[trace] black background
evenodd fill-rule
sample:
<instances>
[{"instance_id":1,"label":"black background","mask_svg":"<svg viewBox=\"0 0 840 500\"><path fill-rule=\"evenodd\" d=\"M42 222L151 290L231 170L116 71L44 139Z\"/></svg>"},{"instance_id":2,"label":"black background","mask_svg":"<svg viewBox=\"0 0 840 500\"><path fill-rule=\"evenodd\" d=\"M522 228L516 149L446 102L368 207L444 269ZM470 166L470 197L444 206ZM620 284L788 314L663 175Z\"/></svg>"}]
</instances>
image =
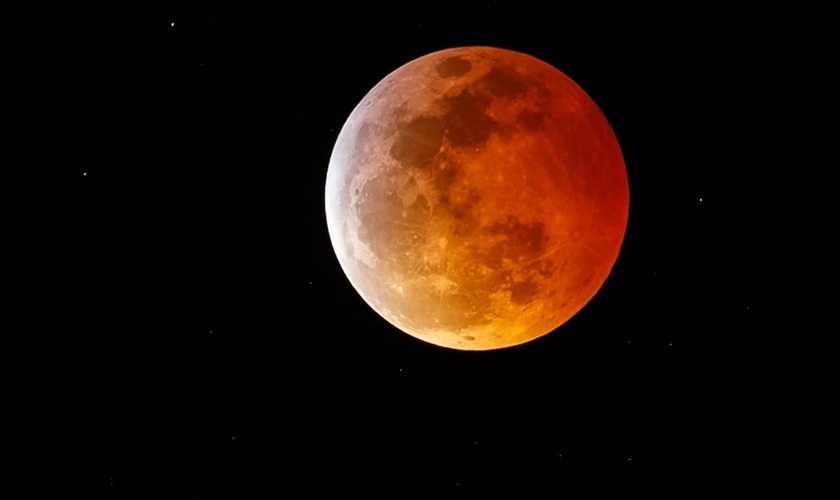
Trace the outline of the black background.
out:
<instances>
[{"instance_id":1,"label":"black background","mask_svg":"<svg viewBox=\"0 0 840 500\"><path fill-rule=\"evenodd\" d=\"M302 488L308 491L465 494L513 488L517 495L570 493L582 480L591 488L660 487L675 495L734 484L749 490L799 484L821 472L807 463L829 441L818 429L834 391L823 388L831 363L819 360L838 330L835 155L826 155L836 117L821 89L829 85L828 36L817 13L590 9L501 1L447 4L246 9L68 10L9 15L7 34L7 179L11 291L8 351L13 359L8 412L20 419L8 431L20 445L19 476L32 498L54 498L54 492L83 492L87 498L213 498L274 497ZM464 45L489 45L525 52L558 67L588 92L613 126L627 163L631 200L626 239L611 275L593 301L557 331L523 346L484 353L457 352L428 345L398 331L365 305L344 276L331 249L324 216L324 182L332 146L347 116L370 88L398 66L435 50Z\"/></svg>"}]
</instances>

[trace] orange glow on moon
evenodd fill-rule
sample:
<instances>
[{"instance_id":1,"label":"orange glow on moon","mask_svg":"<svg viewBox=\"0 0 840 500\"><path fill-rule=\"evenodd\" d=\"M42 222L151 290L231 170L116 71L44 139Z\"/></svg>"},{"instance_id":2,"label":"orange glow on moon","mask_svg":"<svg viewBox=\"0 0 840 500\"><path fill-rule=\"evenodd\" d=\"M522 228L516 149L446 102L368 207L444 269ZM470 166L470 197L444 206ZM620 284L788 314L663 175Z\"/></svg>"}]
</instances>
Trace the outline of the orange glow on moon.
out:
<instances>
[{"instance_id":1,"label":"orange glow on moon","mask_svg":"<svg viewBox=\"0 0 840 500\"><path fill-rule=\"evenodd\" d=\"M629 191L625 166L617 139L602 113L588 95L567 76L546 63L525 54L488 47L464 47L432 53L400 67L375 86L356 107L341 130L330 160L325 191L328 231L340 265L356 290L375 311L401 330L421 340L445 347L466 350L488 350L520 344L551 332L578 312L599 291L617 258L628 219Z\"/></svg>"}]
</instances>

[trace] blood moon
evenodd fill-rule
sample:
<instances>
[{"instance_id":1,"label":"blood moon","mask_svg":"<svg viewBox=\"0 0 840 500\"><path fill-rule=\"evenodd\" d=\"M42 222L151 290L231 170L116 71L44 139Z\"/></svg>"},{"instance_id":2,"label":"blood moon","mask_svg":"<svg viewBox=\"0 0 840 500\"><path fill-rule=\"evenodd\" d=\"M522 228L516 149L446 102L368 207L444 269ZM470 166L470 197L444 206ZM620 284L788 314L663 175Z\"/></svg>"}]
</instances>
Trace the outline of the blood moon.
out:
<instances>
[{"instance_id":1,"label":"blood moon","mask_svg":"<svg viewBox=\"0 0 840 500\"><path fill-rule=\"evenodd\" d=\"M627 174L619 144L608 122L591 98L571 79L547 63L521 53L490 47L465 47L439 51L407 63L378 83L354 109L339 134L329 163L325 195L328 230L339 263L355 289L374 310L404 332L431 344L463 350L490 350L524 343L554 330L581 309L601 287L616 260L625 233L629 202Z\"/></svg>"}]
</instances>

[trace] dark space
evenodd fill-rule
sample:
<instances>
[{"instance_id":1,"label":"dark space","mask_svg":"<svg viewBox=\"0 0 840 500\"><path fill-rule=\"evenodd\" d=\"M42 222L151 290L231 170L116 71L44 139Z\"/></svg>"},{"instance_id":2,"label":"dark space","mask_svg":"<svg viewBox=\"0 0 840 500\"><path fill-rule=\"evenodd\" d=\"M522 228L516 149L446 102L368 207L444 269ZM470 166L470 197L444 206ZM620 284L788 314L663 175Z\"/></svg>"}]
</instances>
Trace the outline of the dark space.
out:
<instances>
[{"instance_id":1,"label":"dark space","mask_svg":"<svg viewBox=\"0 0 840 500\"><path fill-rule=\"evenodd\" d=\"M92 498L268 498L296 492L467 495L510 490L519 499L589 490L664 491L676 497L733 486L747 492L813 483L822 476L809 447L836 449L819 430L830 405L828 342L839 330L837 183L829 179L835 160L819 150L833 140L827 129L809 130L814 110L836 117L819 96L828 71L807 61L825 47L825 30L808 28L804 38L730 13L696 12L667 16L634 8L545 11L526 1L423 5L409 14L384 13L371 6L165 9L10 14L6 60L7 172L27 178L3 184L10 195L9 328L11 437L24 498L57 498L56 492ZM603 288L583 310L553 333L521 346L483 353L454 351L422 343L391 326L364 303L342 273L329 242L324 211L324 183L332 146L348 114L388 72L429 52L462 45L490 45L524 52L554 65L584 88L608 118L622 147L630 184L630 216L622 251Z\"/></svg>"}]
</instances>

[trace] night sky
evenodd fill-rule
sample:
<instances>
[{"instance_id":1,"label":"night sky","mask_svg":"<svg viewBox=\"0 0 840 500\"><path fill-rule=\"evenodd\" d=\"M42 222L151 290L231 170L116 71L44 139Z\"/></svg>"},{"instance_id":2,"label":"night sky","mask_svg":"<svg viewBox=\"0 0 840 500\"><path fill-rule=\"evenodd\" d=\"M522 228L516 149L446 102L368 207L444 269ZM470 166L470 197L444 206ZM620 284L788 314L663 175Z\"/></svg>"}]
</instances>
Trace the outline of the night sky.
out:
<instances>
[{"instance_id":1,"label":"night sky","mask_svg":"<svg viewBox=\"0 0 840 500\"><path fill-rule=\"evenodd\" d=\"M730 484L759 489L797 482L805 445L822 442L813 425L836 390L820 392L829 366L814 361L840 329L836 185L825 172L836 170L836 153L827 160L817 148L834 140L828 130L807 132L811 113L828 113L827 104L815 97L821 77L804 56L824 46L820 29L808 29L807 41L785 29L728 13L684 12L660 23L662 12L541 9L526 2L462 3L457 13L445 3L382 12L372 6L172 10L109 13L69 11L21 17L7 36L11 85L5 103L14 168L35 180L20 190L10 183L12 227L23 235L5 243L21 250L11 273L22 278L7 306L26 317L14 327L24 342L10 350L14 367L10 409L21 419L11 434L23 444L17 463L32 498L57 498L49 492L82 492L88 498L279 498L297 490L406 496L419 491L444 495L515 491L517 498L571 493L582 481L589 489L660 488L676 496ZM393 69L430 52L463 45L486 45L521 51L548 62L575 80L597 103L615 130L628 170L631 212L622 250L609 278L587 306L558 330L525 345L491 352L461 352L428 345L397 330L368 307L346 279L331 248L324 213L324 185L331 149L347 116L367 92Z\"/></svg>"}]
</instances>

